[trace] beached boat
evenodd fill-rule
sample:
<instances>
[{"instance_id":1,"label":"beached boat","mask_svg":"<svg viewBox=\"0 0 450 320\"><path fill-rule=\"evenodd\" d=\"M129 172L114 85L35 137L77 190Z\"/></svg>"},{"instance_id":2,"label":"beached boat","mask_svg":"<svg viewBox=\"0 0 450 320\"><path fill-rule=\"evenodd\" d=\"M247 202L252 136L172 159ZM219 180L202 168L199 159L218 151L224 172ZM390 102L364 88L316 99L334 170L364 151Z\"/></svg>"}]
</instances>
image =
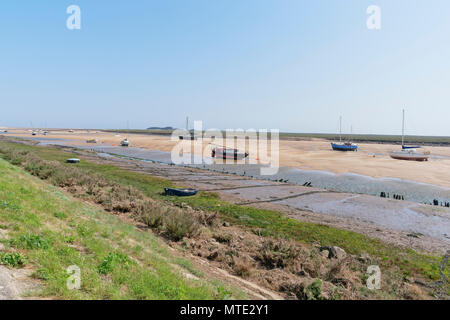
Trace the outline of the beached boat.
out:
<instances>
[{"instance_id":1,"label":"beached boat","mask_svg":"<svg viewBox=\"0 0 450 320\"><path fill-rule=\"evenodd\" d=\"M165 195L172 196L192 196L196 194L197 194L198 190L189 188L181 189L168 188L164 188Z\"/></svg>"},{"instance_id":2,"label":"beached boat","mask_svg":"<svg viewBox=\"0 0 450 320\"><path fill-rule=\"evenodd\" d=\"M76 158L70 158L65 161L68 163L80 163L80 159Z\"/></svg>"},{"instance_id":3,"label":"beached boat","mask_svg":"<svg viewBox=\"0 0 450 320\"><path fill-rule=\"evenodd\" d=\"M340 117L340 126L339 143L333 142L331 144L333 150L338 151L356 151L358 150L358 146L349 141L342 143L342 129L341 131L342 123L342 117Z\"/></svg>"},{"instance_id":4,"label":"beached boat","mask_svg":"<svg viewBox=\"0 0 450 320\"><path fill-rule=\"evenodd\" d=\"M398 151L394 151L390 153L390 157L394 159L400 160L417 161L428 161L430 154L429 152L419 152L415 149L420 148L420 146L405 146L404 141L404 133L405 115L405 111L403 108L402 129L402 149Z\"/></svg>"},{"instance_id":5,"label":"beached boat","mask_svg":"<svg viewBox=\"0 0 450 320\"><path fill-rule=\"evenodd\" d=\"M120 143L121 146L128 147L129 145L129 141L126 137L125 139L123 139Z\"/></svg>"},{"instance_id":6,"label":"beached boat","mask_svg":"<svg viewBox=\"0 0 450 320\"><path fill-rule=\"evenodd\" d=\"M86 143L96 143L99 141L96 139L90 139L86 140Z\"/></svg>"},{"instance_id":7,"label":"beached boat","mask_svg":"<svg viewBox=\"0 0 450 320\"><path fill-rule=\"evenodd\" d=\"M250 155L246 152L240 152L236 149L220 147L215 147L217 148L213 148L211 157L212 156L213 158L230 159L237 160L241 160L248 157Z\"/></svg>"},{"instance_id":8,"label":"beached boat","mask_svg":"<svg viewBox=\"0 0 450 320\"><path fill-rule=\"evenodd\" d=\"M179 140L198 140L198 137L193 135L180 135L179 138Z\"/></svg>"}]
</instances>

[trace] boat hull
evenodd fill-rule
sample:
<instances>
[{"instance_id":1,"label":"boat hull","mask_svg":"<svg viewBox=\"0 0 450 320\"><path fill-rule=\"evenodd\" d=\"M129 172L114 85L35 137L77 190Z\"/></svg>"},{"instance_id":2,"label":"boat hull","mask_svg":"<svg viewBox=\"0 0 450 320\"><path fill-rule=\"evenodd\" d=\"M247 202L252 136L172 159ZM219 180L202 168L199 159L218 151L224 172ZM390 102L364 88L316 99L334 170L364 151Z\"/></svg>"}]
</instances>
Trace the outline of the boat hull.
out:
<instances>
[{"instance_id":1,"label":"boat hull","mask_svg":"<svg viewBox=\"0 0 450 320\"><path fill-rule=\"evenodd\" d=\"M354 145L350 145L340 144L331 143L332 149L336 151L356 151L358 150L358 146Z\"/></svg>"},{"instance_id":2,"label":"boat hull","mask_svg":"<svg viewBox=\"0 0 450 320\"><path fill-rule=\"evenodd\" d=\"M249 153L239 152L235 149L215 148L212 152L212 157L215 158L224 159L239 160L243 160L243 159L248 157Z\"/></svg>"},{"instance_id":3,"label":"boat hull","mask_svg":"<svg viewBox=\"0 0 450 320\"><path fill-rule=\"evenodd\" d=\"M392 153L391 155L390 153L391 158L398 160L417 161L428 161L429 157L428 155L405 155Z\"/></svg>"},{"instance_id":4,"label":"boat hull","mask_svg":"<svg viewBox=\"0 0 450 320\"><path fill-rule=\"evenodd\" d=\"M198 190L194 189L178 189L168 188L164 188L164 191L165 195L170 196L192 196L196 194L197 194Z\"/></svg>"}]
</instances>

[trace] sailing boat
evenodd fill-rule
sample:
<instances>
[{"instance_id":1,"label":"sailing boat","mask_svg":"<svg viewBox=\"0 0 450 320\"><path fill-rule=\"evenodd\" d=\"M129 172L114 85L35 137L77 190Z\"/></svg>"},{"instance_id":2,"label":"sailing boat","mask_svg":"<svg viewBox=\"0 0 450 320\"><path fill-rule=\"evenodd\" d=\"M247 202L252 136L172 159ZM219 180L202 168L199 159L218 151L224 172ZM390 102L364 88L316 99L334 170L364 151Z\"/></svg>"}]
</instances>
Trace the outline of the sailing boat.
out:
<instances>
[{"instance_id":1,"label":"sailing boat","mask_svg":"<svg viewBox=\"0 0 450 320\"><path fill-rule=\"evenodd\" d=\"M420 148L420 146L405 146L404 141L404 131L405 115L405 111L403 108L402 113L403 111L402 126L402 149L398 151L394 151L390 153L391 158L399 160L420 161L428 161L429 157L429 152L419 152L415 149Z\"/></svg>"},{"instance_id":2,"label":"sailing boat","mask_svg":"<svg viewBox=\"0 0 450 320\"><path fill-rule=\"evenodd\" d=\"M341 138L342 132L342 128L341 130L342 124L342 117L340 117L340 126L339 143L331 143L332 149L338 151L356 151L358 150L358 146L349 141L342 143L342 136Z\"/></svg>"},{"instance_id":3,"label":"sailing boat","mask_svg":"<svg viewBox=\"0 0 450 320\"><path fill-rule=\"evenodd\" d=\"M197 138L192 132L192 135L189 129L189 117L186 117L186 130L188 134L186 135L181 135L179 136L179 140L197 140Z\"/></svg>"}]
</instances>

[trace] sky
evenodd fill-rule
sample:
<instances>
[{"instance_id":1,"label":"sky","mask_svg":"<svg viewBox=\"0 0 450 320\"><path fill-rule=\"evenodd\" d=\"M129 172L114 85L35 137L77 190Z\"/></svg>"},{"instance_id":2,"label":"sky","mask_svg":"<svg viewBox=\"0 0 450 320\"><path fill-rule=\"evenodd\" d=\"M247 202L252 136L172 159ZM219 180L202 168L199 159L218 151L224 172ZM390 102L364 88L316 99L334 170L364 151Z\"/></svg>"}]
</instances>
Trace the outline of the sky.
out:
<instances>
[{"instance_id":1,"label":"sky","mask_svg":"<svg viewBox=\"0 0 450 320\"><path fill-rule=\"evenodd\" d=\"M203 128L277 129L288 132L338 132L341 115L343 132L378 134L401 134L402 108L406 110L406 134L450 136L450 0L440 0L157 0L108 1L104 0L1 0L0 8L0 126L60 128L126 128L146 128L152 126L185 127L185 118L203 121ZM371 4L381 8L381 30L369 30L365 24L369 16L365 11ZM81 30L68 30L66 8L77 4L81 10Z\"/></svg>"}]
</instances>

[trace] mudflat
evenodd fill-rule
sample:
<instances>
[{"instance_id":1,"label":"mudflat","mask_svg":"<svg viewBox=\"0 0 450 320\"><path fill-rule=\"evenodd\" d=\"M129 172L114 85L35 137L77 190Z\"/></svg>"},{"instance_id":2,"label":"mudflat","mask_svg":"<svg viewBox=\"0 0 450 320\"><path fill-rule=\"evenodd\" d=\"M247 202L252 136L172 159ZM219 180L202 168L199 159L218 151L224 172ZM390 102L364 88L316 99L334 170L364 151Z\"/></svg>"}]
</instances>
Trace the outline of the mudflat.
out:
<instances>
[{"instance_id":1,"label":"mudflat","mask_svg":"<svg viewBox=\"0 0 450 320\"><path fill-rule=\"evenodd\" d=\"M450 147L427 146L422 149L431 152L431 159L426 162L403 161L390 158L389 152L399 150L401 146L392 144L360 143L358 152L341 152L331 150L330 141L315 138L310 140L300 141L280 140L280 166L287 166L307 170L316 170L332 172L338 174L351 172L376 178L382 177L403 179L445 187L450 187ZM76 145L89 145L85 140L96 138L100 144L120 145L120 141L127 137L130 141L130 145L151 150L156 150L170 152L179 141L173 140L168 136L137 134L133 133L127 134L117 134L109 132L98 131L76 130L71 134L66 130L50 130L48 138L65 139L70 140ZM31 137L31 132L25 129L14 129L8 128L8 135ZM207 148L209 141L205 140L202 147ZM258 155L250 154L251 159L258 159Z\"/></svg>"}]
</instances>

